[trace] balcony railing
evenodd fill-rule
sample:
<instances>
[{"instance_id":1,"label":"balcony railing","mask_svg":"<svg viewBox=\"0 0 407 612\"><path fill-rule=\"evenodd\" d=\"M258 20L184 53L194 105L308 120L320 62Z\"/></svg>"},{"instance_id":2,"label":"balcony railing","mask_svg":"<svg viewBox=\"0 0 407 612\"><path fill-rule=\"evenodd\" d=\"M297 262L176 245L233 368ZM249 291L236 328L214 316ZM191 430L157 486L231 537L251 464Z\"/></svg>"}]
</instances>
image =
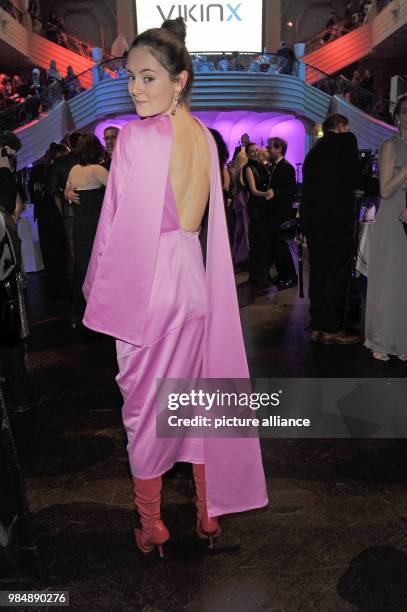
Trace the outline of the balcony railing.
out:
<instances>
[{"instance_id":1,"label":"balcony railing","mask_svg":"<svg viewBox=\"0 0 407 612\"><path fill-rule=\"evenodd\" d=\"M29 122L41 112L49 110L55 103L78 93L72 85L79 83L79 79L93 70L93 82L98 82L108 79L127 76L126 68L127 58L123 57L104 61L98 65L81 73L70 80L61 82L55 82L37 95L28 97L26 101L20 104L16 104L10 108L0 113L0 127L8 129L14 129ZM252 73L268 75L289 75L296 72L297 61L292 62L274 54L256 54L242 53L237 56L228 56L224 54L215 54L209 57L202 54L193 54L193 65L195 73L214 73L221 74L226 72L241 73ZM380 97L373 93L353 84L342 75L335 78L308 64L306 64L306 80L315 87L331 96L338 95L370 114L390 123L392 119L387 111L390 107L390 101ZM232 67L234 70L225 70ZM229 61L233 57L233 63Z\"/></svg>"}]
</instances>

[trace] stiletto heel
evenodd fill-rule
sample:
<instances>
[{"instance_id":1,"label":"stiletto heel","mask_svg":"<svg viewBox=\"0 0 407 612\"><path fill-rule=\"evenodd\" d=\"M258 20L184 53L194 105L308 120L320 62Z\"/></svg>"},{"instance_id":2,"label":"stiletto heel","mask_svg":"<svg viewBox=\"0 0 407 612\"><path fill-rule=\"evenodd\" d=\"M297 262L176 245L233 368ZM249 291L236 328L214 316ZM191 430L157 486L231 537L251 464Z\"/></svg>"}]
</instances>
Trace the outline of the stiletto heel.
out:
<instances>
[{"instance_id":1,"label":"stiletto heel","mask_svg":"<svg viewBox=\"0 0 407 612\"><path fill-rule=\"evenodd\" d=\"M209 517L207 512L206 497L206 493L205 472L204 465L200 464L193 464L193 471L197 495L196 503L197 507L197 519L196 530L197 536L201 539L209 540L209 548L213 551L214 542L221 534L221 528L217 517Z\"/></svg>"},{"instance_id":2,"label":"stiletto heel","mask_svg":"<svg viewBox=\"0 0 407 612\"><path fill-rule=\"evenodd\" d=\"M135 498L136 506L140 516L140 520L142 528L136 528L134 532L137 548L144 554L151 553L156 546L162 559L163 557L163 544L168 541L170 535L167 528L161 519L160 514L160 507L162 480L160 476L156 478L147 480L141 480L137 478L133 478L135 490Z\"/></svg>"}]
</instances>

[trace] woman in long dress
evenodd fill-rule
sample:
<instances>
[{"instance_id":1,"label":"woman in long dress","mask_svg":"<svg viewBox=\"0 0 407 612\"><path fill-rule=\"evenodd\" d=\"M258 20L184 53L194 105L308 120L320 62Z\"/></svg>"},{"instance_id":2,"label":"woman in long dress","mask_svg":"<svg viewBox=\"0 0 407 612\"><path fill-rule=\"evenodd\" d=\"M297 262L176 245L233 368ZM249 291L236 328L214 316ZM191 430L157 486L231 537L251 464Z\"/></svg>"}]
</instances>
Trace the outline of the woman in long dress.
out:
<instances>
[{"instance_id":1,"label":"woman in long dress","mask_svg":"<svg viewBox=\"0 0 407 612\"><path fill-rule=\"evenodd\" d=\"M162 475L178 461L191 462L197 491L197 535L212 542L220 533L218 515L266 506L267 494L258 438L175 437L158 438L156 434L156 379L248 379L249 375L243 341L227 232L216 145L208 130L188 112L188 102L193 76L191 59L185 47L185 26L182 19L166 21L161 28L151 29L137 36L128 54L129 93L142 120L127 123L120 132L114 149L105 198L84 289L88 301L84 322L89 328L116 337L119 369L117 380L124 399L123 418L128 437L128 453L142 529L135 529L136 544L142 552L150 552L156 545L162 555L162 545L170 536L160 516ZM199 234L209 198L209 204L205 263L202 256Z\"/></svg>"},{"instance_id":2,"label":"woman in long dress","mask_svg":"<svg viewBox=\"0 0 407 612\"><path fill-rule=\"evenodd\" d=\"M372 350L373 357L382 361L388 361L391 355L397 356L401 361L407 361L407 327L405 323L407 308L407 286L405 282L405 268L407 260L407 210L406 206L407 182L407 95L403 95L399 100L394 111L396 123L399 127L399 133L383 143L380 154L380 179L381 201L374 227L372 249L369 261L366 318L366 347Z\"/></svg>"},{"instance_id":3,"label":"woman in long dress","mask_svg":"<svg viewBox=\"0 0 407 612\"><path fill-rule=\"evenodd\" d=\"M73 252L74 258L73 285L73 306L72 327L76 327L78 323L82 318L85 311L85 303L82 292L82 288L89 263L105 192L108 175L108 171L101 165L104 154L104 148L96 135L84 133L80 136L77 149L78 163L73 166L69 173L64 193L65 197L73 206Z\"/></svg>"}]
</instances>

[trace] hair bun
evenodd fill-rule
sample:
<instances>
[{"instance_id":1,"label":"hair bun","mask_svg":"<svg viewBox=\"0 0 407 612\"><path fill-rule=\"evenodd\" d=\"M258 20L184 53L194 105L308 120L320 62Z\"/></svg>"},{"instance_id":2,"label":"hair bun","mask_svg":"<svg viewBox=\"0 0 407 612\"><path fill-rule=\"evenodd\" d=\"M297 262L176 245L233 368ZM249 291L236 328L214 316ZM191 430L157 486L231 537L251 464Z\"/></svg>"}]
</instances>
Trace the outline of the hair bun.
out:
<instances>
[{"instance_id":1,"label":"hair bun","mask_svg":"<svg viewBox=\"0 0 407 612\"><path fill-rule=\"evenodd\" d=\"M164 23L160 26L173 34L183 42L181 43L185 43L186 35L186 25L184 20L181 16L173 20L168 18Z\"/></svg>"}]
</instances>

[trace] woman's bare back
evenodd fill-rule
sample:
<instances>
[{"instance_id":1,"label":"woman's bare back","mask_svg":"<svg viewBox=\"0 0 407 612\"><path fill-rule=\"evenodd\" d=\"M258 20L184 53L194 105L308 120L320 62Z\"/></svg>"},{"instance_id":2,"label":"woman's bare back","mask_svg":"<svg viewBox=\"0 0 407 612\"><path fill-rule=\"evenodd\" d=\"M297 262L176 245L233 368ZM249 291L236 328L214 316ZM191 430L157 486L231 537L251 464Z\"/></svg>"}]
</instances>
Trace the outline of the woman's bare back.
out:
<instances>
[{"instance_id":1,"label":"woman's bare back","mask_svg":"<svg viewBox=\"0 0 407 612\"><path fill-rule=\"evenodd\" d=\"M207 137L203 128L188 112L181 108L172 119L173 135L173 144L171 154L169 172L181 228L186 231L194 232L199 230L209 197L211 170L211 157Z\"/></svg>"}]
</instances>

